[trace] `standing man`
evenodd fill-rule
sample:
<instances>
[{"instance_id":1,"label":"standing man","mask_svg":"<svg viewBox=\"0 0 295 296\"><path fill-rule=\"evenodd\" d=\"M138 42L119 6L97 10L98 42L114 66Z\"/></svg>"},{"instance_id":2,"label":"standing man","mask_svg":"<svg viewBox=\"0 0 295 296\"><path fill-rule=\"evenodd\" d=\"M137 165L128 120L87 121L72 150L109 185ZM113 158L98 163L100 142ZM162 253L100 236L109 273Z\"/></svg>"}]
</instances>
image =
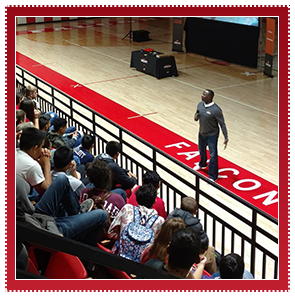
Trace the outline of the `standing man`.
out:
<instances>
[{"instance_id":1,"label":"standing man","mask_svg":"<svg viewBox=\"0 0 295 296\"><path fill-rule=\"evenodd\" d=\"M209 171L209 178L214 182L218 177L218 154L217 150L219 133L219 124L225 139L224 142L224 149L226 149L228 141L228 135L226 126L221 108L213 102L214 92L208 89L203 92L202 101L198 104L196 112L194 116L194 120L200 122L198 141L198 146L200 154L200 161L195 168L195 170L205 169L207 166L207 157L206 148L208 145L210 154Z\"/></svg>"}]
</instances>

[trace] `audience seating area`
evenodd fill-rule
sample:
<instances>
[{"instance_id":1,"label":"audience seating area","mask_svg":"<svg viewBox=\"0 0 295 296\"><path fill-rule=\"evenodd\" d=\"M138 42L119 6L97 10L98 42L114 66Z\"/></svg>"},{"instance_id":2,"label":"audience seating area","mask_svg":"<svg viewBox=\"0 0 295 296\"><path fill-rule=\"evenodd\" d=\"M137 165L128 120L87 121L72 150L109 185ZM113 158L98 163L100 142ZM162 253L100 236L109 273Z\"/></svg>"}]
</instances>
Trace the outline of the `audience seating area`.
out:
<instances>
[{"instance_id":1,"label":"audience seating area","mask_svg":"<svg viewBox=\"0 0 295 296\"><path fill-rule=\"evenodd\" d=\"M278 277L278 258L276 253L256 241L257 234L264 234L275 246L278 242L277 238L260 227L257 223L257 215L269 220L270 224L277 225L277 221L265 215L249 204L249 209L252 213L253 218L251 222L236 214L235 218L251 228L251 236L241 232L239 228L234 225L230 225L220 217L218 213L206 208L200 201L200 196L204 196L214 202L214 199L198 187L200 177L190 169L183 167L189 174L194 175L194 183L192 184L173 173L171 169L162 165L154 155L161 155L162 152L129 133L100 115L94 110L90 110L71 97L66 97L80 107L76 110L67 112L72 104L66 105L63 101L62 97L67 95L60 93L55 89L49 94L46 89L50 85L43 89L39 85L46 85L45 81L40 81L24 69L17 66L17 92L21 92L25 86L28 90L28 85L34 85L38 94L36 100L40 108L35 118L39 119L42 115L52 111L57 117L66 119L68 127L73 127L76 132L80 132L81 139L85 134L94 136L94 143L90 151L95 157L106 152L106 148L111 139L121 144L121 151L115 160L116 164L128 172L132 172L137 177L137 184L145 188L142 181L144 173L148 171L164 170L165 174L169 174L195 191L195 196L199 209L197 214L201 221L204 232L208 232L209 245L215 247L215 257L221 257L231 252L239 253L245 262L245 268L254 275L254 278L270 278L274 279ZM16 236L25 244L28 255L28 266L25 272L53 279L75 279L98 278L128 279L135 280L138 275L148 278L172 278L176 276L166 274L150 267L146 267L140 263L130 262L114 254L111 250L114 242L104 245L102 241L97 241L97 254L92 257L93 261L89 260L90 253L95 251L82 243L80 239L73 241L73 247L68 253L64 251L71 243L71 239L64 238L44 231L44 235L36 236L35 232L40 233L41 229L35 230L17 221ZM161 178L161 185L158 190L158 195L164 202L167 214L171 213L176 207L180 208L180 201L187 195L176 187L165 178ZM91 183L87 177L87 165L81 165L76 158L75 167L75 176L83 186L91 188ZM123 134L133 138L137 142L153 150L153 158L149 157L142 151L125 140ZM241 243L240 251L235 248L235 240L226 243L225 231L231 231L231 237L238 237ZM51 154L51 167L54 153L60 148L53 147L48 143ZM132 192L132 188L116 188L124 190L128 200ZM262 263L257 264L256 255L258 251L262 254ZM94 115L90 119L83 115L83 108ZM79 134L68 133L68 138L79 139ZM59 252L57 248L58 244L64 240L65 244ZM233 212L228 207L218 204L223 210ZM145 158L145 162L137 161L137 155ZM211 274L204 270L202 275L210 278ZM23 134L16 134L18 144ZM31 234L27 241L24 237L26 232ZM120 211L118 211L111 220L114 221ZM36 128L40 128L36 124L37 120L32 122ZM105 121L105 126L97 122ZM108 213L108 208L100 207ZM40 240L42 240L44 246L40 247ZM107 128L113 124L113 130ZM125 151L134 151L134 155ZM83 254L81 257L72 253ZM219 262L217 262L217 272L219 269ZM208 221L212 221L212 229ZM32 100L32 98L25 98L25 100ZM76 115L79 120L74 119ZM37 203L31 199L33 204ZM51 243L55 246L49 247ZM171 161L167 156L162 155ZM54 127L54 122L50 125ZM118 264L113 264L117 260Z\"/></svg>"}]
</instances>

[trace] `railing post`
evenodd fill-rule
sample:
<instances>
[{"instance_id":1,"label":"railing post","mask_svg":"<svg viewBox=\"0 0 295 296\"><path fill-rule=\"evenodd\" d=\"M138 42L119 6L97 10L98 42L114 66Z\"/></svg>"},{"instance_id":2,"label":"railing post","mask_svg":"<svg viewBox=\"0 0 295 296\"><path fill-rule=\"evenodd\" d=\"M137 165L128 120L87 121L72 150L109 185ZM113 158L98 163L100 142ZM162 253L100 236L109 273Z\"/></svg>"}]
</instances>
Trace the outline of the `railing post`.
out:
<instances>
[{"instance_id":1,"label":"railing post","mask_svg":"<svg viewBox=\"0 0 295 296\"><path fill-rule=\"evenodd\" d=\"M257 224L257 213L254 209L252 212L252 222L251 239L251 258L250 271L253 275L255 278L255 269L256 249L256 242L257 232L256 228Z\"/></svg>"},{"instance_id":2,"label":"railing post","mask_svg":"<svg viewBox=\"0 0 295 296\"><path fill-rule=\"evenodd\" d=\"M153 151L153 158L152 156L153 160L153 171L156 171L157 167L156 152L154 148Z\"/></svg>"},{"instance_id":3,"label":"railing post","mask_svg":"<svg viewBox=\"0 0 295 296\"><path fill-rule=\"evenodd\" d=\"M195 181L196 179L195 186L196 190L195 191L195 198L198 204L199 204L199 191L200 187L199 189L200 183L199 178L196 174L195 177Z\"/></svg>"}]
</instances>

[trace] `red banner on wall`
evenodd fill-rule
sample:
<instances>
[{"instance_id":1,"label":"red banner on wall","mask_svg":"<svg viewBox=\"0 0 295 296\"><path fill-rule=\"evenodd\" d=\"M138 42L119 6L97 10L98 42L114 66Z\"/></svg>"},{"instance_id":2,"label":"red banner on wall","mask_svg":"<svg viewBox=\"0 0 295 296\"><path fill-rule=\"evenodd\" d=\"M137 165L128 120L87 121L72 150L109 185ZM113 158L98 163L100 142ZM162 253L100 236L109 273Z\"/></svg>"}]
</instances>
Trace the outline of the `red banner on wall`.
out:
<instances>
[{"instance_id":1,"label":"red banner on wall","mask_svg":"<svg viewBox=\"0 0 295 296\"><path fill-rule=\"evenodd\" d=\"M265 61L264 74L273 77L272 72L273 63L273 59L275 35L275 28L276 26L275 19L269 18L267 18L266 29L266 37L265 56Z\"/></svg>"}]
</instances>

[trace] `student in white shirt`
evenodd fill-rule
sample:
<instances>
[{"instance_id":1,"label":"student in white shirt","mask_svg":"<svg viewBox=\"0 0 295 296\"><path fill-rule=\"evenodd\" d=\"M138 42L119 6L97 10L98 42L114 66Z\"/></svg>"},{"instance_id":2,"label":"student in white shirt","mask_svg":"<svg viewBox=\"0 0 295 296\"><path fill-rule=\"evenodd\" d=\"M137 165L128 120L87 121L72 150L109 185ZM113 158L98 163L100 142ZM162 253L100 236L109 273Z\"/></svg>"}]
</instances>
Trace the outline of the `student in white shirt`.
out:
<instances>
[{"instance_id":1,"label":"student in white shirt","mask_svg":"<svg viewBox=\"0 0 295 296\"><path fill-rule=\"evenodd\" d=\"M19 148L16 152L16 174L20 175L27 182L38 192L39 196L42 196L49 186L52 181L50 170L50 152L47 148L42 148L44 144L45 138L45 134L41 131L33 127L23 130L20 140Z\"/></svg>"}]
</instances>

